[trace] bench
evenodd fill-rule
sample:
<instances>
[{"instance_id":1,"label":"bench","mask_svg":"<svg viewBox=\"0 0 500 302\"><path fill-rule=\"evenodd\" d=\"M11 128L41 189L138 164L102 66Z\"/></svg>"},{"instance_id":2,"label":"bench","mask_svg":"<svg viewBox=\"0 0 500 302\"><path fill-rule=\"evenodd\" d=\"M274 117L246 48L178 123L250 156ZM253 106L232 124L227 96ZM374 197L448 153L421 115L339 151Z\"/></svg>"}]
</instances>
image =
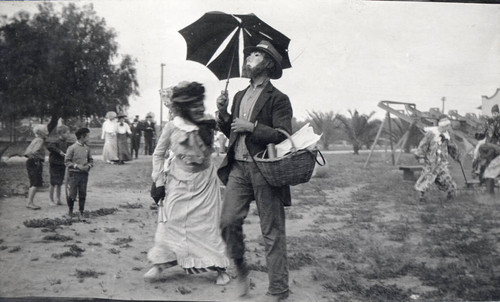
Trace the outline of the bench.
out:
<instances>
[{"instance_id":1,"label":"bench","mask_svg":"<svg viewBox=\"0 0 500 302\"><path fill-rule=\"evenodd\" d=\"M399 166L399 170L402 170L403 172L403 179L406 180L411 181L415 181L416 179L414 172L419 172L423 170L423 166Z\"/></svg>"}]
</instances>

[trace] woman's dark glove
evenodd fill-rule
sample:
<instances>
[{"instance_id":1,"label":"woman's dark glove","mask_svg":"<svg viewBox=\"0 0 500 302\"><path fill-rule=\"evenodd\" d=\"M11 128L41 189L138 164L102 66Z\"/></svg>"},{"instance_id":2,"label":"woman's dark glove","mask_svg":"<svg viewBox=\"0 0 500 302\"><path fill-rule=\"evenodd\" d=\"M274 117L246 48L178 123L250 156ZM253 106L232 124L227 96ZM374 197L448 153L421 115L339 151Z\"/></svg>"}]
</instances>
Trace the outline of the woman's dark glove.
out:
<instances>
[{"instance_id":1,"label":"woman's dark glove","mask_svg":"<svg viewBox=\"0 0 500 302\"><path fill-rule=\"evenodd\" d=\"M150 192L151 196L157 205L158 205L159 201L164 199L166 195L165 192L165 186L156 187L155 182L153 182L151 187L151 191Z\"/></svg>"}]
</instances>

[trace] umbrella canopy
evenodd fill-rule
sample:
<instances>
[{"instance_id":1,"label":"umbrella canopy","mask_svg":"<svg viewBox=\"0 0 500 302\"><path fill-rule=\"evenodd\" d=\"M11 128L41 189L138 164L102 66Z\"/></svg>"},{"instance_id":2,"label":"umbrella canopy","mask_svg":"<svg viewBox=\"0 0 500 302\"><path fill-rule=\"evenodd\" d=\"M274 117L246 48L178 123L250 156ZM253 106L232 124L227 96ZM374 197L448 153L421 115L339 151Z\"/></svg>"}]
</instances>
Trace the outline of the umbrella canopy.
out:
<instances>
[{"instance_id":1,"label":"umbrella canopy","mask_svg":"<svg viewBox=\"0 0 500 302\"><path fill-rule=\"evenodd\" d=\"M288 47L290 39L261 20L255 14L241 15L234 15L221 12L208 12L195 22L179 31L186 41L187 47L187 60L195 61L207 66L217 77L220 80L241 77L241 73L243 58L243 48L257 45L260 41L265 40L269 41L283 57L282 68L290 68L291 64L288 55Z\"/></svg>"}]
</instances>

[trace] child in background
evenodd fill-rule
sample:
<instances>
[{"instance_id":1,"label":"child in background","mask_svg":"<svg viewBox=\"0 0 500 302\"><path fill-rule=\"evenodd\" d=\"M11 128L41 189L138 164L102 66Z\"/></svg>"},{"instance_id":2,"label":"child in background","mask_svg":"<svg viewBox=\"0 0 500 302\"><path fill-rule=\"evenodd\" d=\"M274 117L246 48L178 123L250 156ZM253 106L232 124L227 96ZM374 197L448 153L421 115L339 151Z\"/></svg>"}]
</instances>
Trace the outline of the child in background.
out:
<instances>
[{"instance_id":1,"label":"child in background","mask_svg":"<svg viewBox=\"0 0 500 302\"><path fill-rule=\"evenodd\" d=\"M91 155L91 151L87 144L89 137L90 130L87 128L80 128L75 133L77 141L67 149L65 160L65 164L68 169L68 204L69 210L68 214L70 218L73 216L73 209L77 194L79 199L79 212L80 216L83 216L85 205L87 186L89 171L93 166L93 159Z\"/></svg>"},{"instance_id":2,"label":"child in background","mask_svg":"<svg viewBox=\"0 0 500 302\"><path fill-rule=\"evenodd\" d=\"M57 140L53 142L47 143L47 150L49 150L50 176L50 183L49 196L50 200L53 204L62 205L61 198L61 188L64 179L66 167L64 162L65 158L66 152L70 144L68 141L69 137L70 131L69 127L62 125L57 127L56 131L59 136ZM56 195L57 202L54 201L54 190Z\"/></svg>"},{"instance_id":3,"label":"child in background","mask_svg":"<svg viewBox=\"0 0 500 302\"><path fill-rule=\"evenodd\" d=\"M43 174L43 164L45 157L45 150L44 146L45 140L48 135L47 125L36 125L33 130L35 137L25 151L24 156L28 158L26 165L30 183L28 194L28 199L27 208L34 210L39 210L41 207L34 204L34 198L39 186L42 187L43 183L42 172Z\"/></svg>"}]
</instances>

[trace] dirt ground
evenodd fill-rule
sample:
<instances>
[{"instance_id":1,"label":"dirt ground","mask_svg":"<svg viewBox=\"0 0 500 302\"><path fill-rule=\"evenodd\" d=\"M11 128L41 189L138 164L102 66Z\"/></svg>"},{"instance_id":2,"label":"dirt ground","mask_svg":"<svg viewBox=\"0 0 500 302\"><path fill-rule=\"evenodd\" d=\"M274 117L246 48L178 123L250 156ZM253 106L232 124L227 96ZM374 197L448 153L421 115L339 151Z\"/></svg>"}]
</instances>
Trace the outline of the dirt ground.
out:
<instances>
[{"instance_id":1,"label":"dirt ground","mask_svg":"<svg viewBox=\"0 0 500 302\"><path fill-rule=\"evenodd\" d=\"M402 172L391 166L386 154L374 156L368 169L361 169L367 155L331 154L325 156L329 163L309 183L292 187L293 205L287 209L287 228L291 295L287 301L431 301L500 300L500 213L500 201L487 199L477 192L462 191L455 201L447 202L439 192L431 191L431 202L422 205L414 200L411 182L402 181ZM161 280L152 283L143 281L143 275L149 268L146 253L152 245L156 224L156 210L151 208L152 200L149 196L151 156L142 156L124 165L108 165L97 159L89 179L86 219L67 224L63 217L67 210L66 206L50 205L47 186L35 196L36 203L43 208L37 211L27 209L25 193L27 179L23 160L13 158L1 167L0 228L0 297L86 297L116 299L186 301L258 301L267 290L267 278L263 246L256 209L253 204L244 226L251 272L250 298L236 299L235 280L225 286L215 286L215 272L187 276L179 266L167 270ZM230 266L229 273L235 278L234 268ZM46 163L44 181L48 180Z\"/></svg>"}]
</instances>

